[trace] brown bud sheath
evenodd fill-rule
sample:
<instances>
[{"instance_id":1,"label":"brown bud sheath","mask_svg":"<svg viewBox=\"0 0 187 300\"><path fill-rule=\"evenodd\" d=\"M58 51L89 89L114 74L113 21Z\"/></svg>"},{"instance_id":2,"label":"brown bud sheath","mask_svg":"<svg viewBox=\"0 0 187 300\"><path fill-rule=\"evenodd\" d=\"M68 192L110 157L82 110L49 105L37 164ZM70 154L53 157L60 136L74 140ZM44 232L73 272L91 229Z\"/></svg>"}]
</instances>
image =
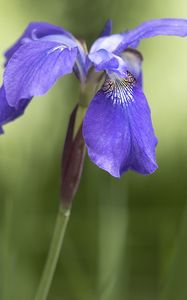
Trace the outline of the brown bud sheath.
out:
<instances>
[{"instance_id":1,"label":"brown bud sheath","mask_svg":"<svg viewBox=\"0 0 187 300\"><path fill-rule=\"evenodd\" d=\"M78 106L76 106L72 113L70 117L69 122L66 138L63 151L61 169L62 174L61 181L61 194L62 204L65 209L68 209L71 205L74 195L75 195L79 185L83 167L85 155L85 145L84 140L82 134L82 124L74 137L74 129L76 117Z\"/></svg>"}]
</instances>

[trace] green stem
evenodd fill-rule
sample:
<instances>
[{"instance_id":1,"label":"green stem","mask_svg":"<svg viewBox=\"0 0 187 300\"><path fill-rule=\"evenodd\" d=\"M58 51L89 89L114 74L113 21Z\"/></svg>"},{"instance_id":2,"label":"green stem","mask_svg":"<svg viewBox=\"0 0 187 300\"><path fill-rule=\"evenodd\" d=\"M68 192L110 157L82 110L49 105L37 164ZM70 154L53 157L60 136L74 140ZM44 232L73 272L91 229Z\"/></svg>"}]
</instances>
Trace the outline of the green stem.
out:
<instances>
[{"instance_id":1,"label":"green stem","mask_svg":"<svg viewBox=\"0 0 187 300\"><path fill-rule=\"evenodd\" d=\"M53 236L50 247L47 259L45 266L39 286L36 295L35 300L46 300L48 295L49 291L52 281L56 267L60 253L61 249L63 243L66 230L70 214L70 209L68 210L64 210L60 204L60 206L59 211L57 216L56 223Z\"/></svg>"}]
</instances>

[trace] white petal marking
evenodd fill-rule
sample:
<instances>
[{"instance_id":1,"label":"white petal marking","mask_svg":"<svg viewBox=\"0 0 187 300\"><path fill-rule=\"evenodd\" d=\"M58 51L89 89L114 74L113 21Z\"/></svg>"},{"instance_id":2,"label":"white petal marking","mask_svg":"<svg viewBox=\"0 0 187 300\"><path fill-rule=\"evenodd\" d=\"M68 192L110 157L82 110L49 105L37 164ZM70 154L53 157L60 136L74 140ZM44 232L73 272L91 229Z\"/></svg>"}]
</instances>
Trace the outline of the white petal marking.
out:
<instances>
[{"instance_id":1,"label":"white petal marking","mask_svg":"<svg viewBox=\"0 0 187 300\"><path fill-rule=\"evenodd\" d=\"M130 103L134 102L133 95L133 87L136 82L136 80L130 72L127 72L127 77L125 78L121 78L117 77L114 79L107 76L102 88L102 89L106 95L106 97L112 100L114 106L115 105L121 105L127 107Z\"/></svg>"}]
</instances>

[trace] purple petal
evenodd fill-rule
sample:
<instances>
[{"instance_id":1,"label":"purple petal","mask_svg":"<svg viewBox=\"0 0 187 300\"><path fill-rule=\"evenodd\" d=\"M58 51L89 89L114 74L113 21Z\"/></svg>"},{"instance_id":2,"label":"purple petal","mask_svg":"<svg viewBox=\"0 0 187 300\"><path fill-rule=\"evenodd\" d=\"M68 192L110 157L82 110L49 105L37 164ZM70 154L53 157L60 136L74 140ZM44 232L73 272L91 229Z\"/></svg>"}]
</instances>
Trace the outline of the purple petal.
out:
<instances>
[{"instance_id":1,"label":"purple petal","mask_svg":"<svg viewBox=\"0 0 187 300\"><path fill-rule=\"evenodd\" d=\"M101 168L107 171L112 175L116 177L120 177L125 172L129 169L131 169L145 175L154 172L157 167L155 155L155 149L157 142L152 124L150 110L146 99L139 85L120 81L115 82L107 78L101 90L96 94L87 111L83 124L83 134L88 149L88 153L92 161Z\"/></svg>"},{"instance_id":2,"label":"purple petal","mask_svg":"<svg viewBox=\"0 0 187 300\"><path fill-rule=\"evenodd\" d=\"M128 71L135 77L137 81L140 85L142 88L142 65L143 57L141 53L137 50L136 49L128 48L120 55L125 61L128 66Z\"/></svg>"},{"instance_id":3,"label":"purple petal","mask_svg":"<svg viewBox=\"0 0 187 300\"><path fill-rule=\"evenodd\" d=\"M187 19L173 19L167 18L169 19L158 19L147 21L143 23L134 29L131 30L123 35L124 36L123 41L118 44L118 46L116 43L116 49L114 52L117 54L121 53L121 52L129 46L137 46L138 44L142 39L149 38L156 36L171 36L169 35L183 37L187 36Z\"/></svg>"},{"instance_id":4,"label":"purple petal","mask_svg":"<svg viewBox=\"0 0 187 300\"><path fill-rule=\"evenodd\" d=\"M88 55L90 61L94 64L96 71L100 71L107 70L109 73L114 72L120 76L124 77L128 66L122 58L107 51L103 49L101 49Z\"/></svg>"},{"instance_id":5,"label":"purple petal","mask_svg":"<svg viewBox=\"0 0 187 300\"><path fill-rule=\"evenodd\" d=\"M148 38L156 36L165 35L179 36L183 37L187 36L187 19L175 19L169 18L167 19L158 19L147 21L143 23L134 29L128 31L120 34L116 34L104 37L98 38L93 44L91 48L90 53L103 49L113 53L118 54L124 51L128 47L136 47L141 40L141 39Z\"/></svg>"},{"instance_id":6,"label":"purple petal","mask_svg":"<svg viewBox=\"0 0 187 300\"><path fill-rule=\"evenodd\" d=\"M101 49L107 50L109 52L114 52L116 50L117 46L121 44L124 40L124 35L122 34L114 34L112 35L98 38L93 44L90 50L90 53L93 53Z\"/></svg>"},{"instance_id":7,"label":"purple petal","mask_svg":"<svg viewBox=\"0 0 187 300\"><path fill-rule=\"evenodd\" d=\"M77 53L77 48L68 48L64 46L54 42L38 41L40 40L27 43L21 46L15 53L10 60L6 68L4 76L4 82L7 99L9 105L17 107L20 99L27 99L32 97L41 95L47 92L52 86L58 78L68 73L71 73L74 65Z\"/></svg>"},{"instance_id":8,"label":"purple petal","mask_svg":"<svg viewBox=\"0 0 187 300\"><path fill-rule=\"evenodd\" d=\"M74 71L76 76L83 82L85 81L87 73L86 61L87 57L86 53L80 41L76 39L72 36L71 38L67 36L60 34L62 35L50 35L40 38L40 40L45 41L49 41L56 42L60 44L63 44L70 48L78 47L77 48L77 55L76 64L74 67Z\"/></svg>"},{"instance_id":9,"label":"purple petal","mask_svg":"<svg viewBox=\"0 0 187 300\"><path fill-rule=\"evenodd\" d=\"M105 24L104 28L101 34L100 33L100 37L103 37L111 35L112 29L112 21L111 20L107 20Z\"/></svg>"},{"instance_id":10,"label":"purple petal","mask_svg":"<svg viewBox=\"0 0 187 300\"><path fill-rule=\"evenodd\" d=\"M1 126L17 118L23 114L26 107L29 104L30 100L31 99L24 99L20 101L19 106L17 109L8 105L5 92L4 86L3 85L0 89L0 134L3 133Z\"/></svg>"},{"instance_id":11,"label":"purple petal","mask_svg":"<svg viewBox=\"0 0 187 300\"><path fill-rule=\"evenodd\" d=\"M101 49L88 55L89 60L91 61L95 68L97 72L105 70L110 74L114 73L120 76L121 77L125 77L126 75L127 69L140 83L141 79L141 67L143 58L139 51L132 49L129 48L120 55L122 56L118 56L103 49Z\"/></svg>"},{"instance_id":12,"label":"purple petal","mask_svg":"<svg viewBox=\"0 0 187 300\"><path fill-rule=\"evenodd\" d=\"M67 31L60 27L44 22L31 22L25 30L21 37L18 39L16 43L5 52L5 56L7 60L6 65L8 61L12 56L17 49L23 44L25 39L33 39L33 37L41 38L47 35L52 35L59 34L64 35L70 38L73 38L73 36Z\"/></svg>"}]
</instances>

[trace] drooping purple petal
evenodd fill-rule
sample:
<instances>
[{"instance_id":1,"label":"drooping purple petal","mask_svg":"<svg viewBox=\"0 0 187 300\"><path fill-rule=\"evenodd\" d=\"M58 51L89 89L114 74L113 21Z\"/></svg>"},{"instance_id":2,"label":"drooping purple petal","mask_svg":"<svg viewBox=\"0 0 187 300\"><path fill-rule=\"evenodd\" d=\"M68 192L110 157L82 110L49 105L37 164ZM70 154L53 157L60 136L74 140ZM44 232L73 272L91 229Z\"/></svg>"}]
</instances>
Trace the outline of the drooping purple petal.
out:
<instances>
[{"instance_id":1,"label":"drooping purple petal","mask_svg":"<svg viewBox=\"0 0 187 300\"><path fill-rule=\"evenodd\" d=\"M111 35L112 29L112 22L110 19L106 21L104 28L100 35L100 37L105 37Z\"/></svg>"},{"instance_id":2,"label":"drooping purple petal","mask_svg":"<svg viewBox=\"0 0 187 300\"><path fill-rule=\"evenodd\" d=\"M21 100L17 109L8 105L8 103L6 97L4 86L3 85L0 89L0 134L4 132L2 131L1 130L3 125L7 123L12 121L17 118L23 114L25 109L29 103L31 99L23 99Z\"/></svg>"},{"instance_id":3,"label":"drooping purple petal","mask_svg":"<svg viewBox=\"0 0 187 300\"><path fill-rule=\"evenodd\" d=\"M7 100L10 106L17 106L21 98L22 99L27 99L32 97L41 95L47 92L52 86L58 78L68 73L71 73L74 65L77 53L77 48L67 48L66 46L53 42L41 41L37 40L25 44L20 47L15 53L10 60L6 68L4 75L4 82Z\"/></svg>"},{"instance_id":4,"label":"drooping purple petal","mask_svg":"<svg viewBox=\"0 0 187 300\"><path fill-rule=\"evenodd\" d=\"M26 39L35 39L35 37L40 38L41 38L48 35L63 35L73 39L73 36L67 31L60 27L44 22L33 22L29 24L22 35L13 46L10 47L5 53L6 60L7 60L5 64L7 64L8 61L12 56L17 49L24 43Z\"/></svg>"},{"instance_id":5,"label":"drooping purple petal","mask_svg":"<svg viewBox=\"0 0 187 300\"><path fill-rule=\"evenodd\" d=\"M72 37L67 36L60 34L62 35L57 34L59 35L48 35L44 37L40 38L40 40L45 41L50 41L55 42L66 45L66 46L70 48L74 48L77 47L77 55L76 64L74 67L74 71L76 76L83 82L85 81L87 73L86 61L87 57L85 50L82 45L81 42L72 36Z\"/></svg>"},{"instance_id":6,"label":"drooping purple petal","mask_svg":"<svg viewBox=\"0 0 187 300\"><path fill-rule=\"evenodd\" d=\"M142 39L149 38L156 36L178 36L183 37L187 36L187 19L181 19L167 18L165 19L158 19L147 21L143 23L134 29L131 30L123 35L123 40L119 43L114 51L117 54L121 53L125 49L130 46L135 45L137 46L138 44Z\"/></svg>"},{"instance_id":7,"label":"drooping purple petal","mask_svg":"<svg viewBox=\"0 0 187 300\"><path fill-rule=\"evenodd\" d=\"M169 18L167 19L158 19L147 21L138 26L134 29L118 34L114 34L109 36L103 37L98 38L93 44L90 50L90 53L103 49L113 53L118 54L124 51L128 47L137 47L138 44L142 39L157 36L168 35L184 37L187 36L187 19L181 19Z\"/></svg>"},{"instance_id":8,"label":"drooping purple petal","mask_svg":"<svg viewBox=\"0 0 187 300\"><path fill-rule=\"evenodd\" d=\"M146 99L139 85L126 82L120 80L115 82L107 78L101 90L96 94L87 111L83 124L83 134L88 149L88 153L92 161L101 168L105 170L115 177L119 177L129 169L131 169L145 175L154 172L157 167L155 155L155 149L157 142L152 124L150 110Z\"/></svg>"}]
</instances>

